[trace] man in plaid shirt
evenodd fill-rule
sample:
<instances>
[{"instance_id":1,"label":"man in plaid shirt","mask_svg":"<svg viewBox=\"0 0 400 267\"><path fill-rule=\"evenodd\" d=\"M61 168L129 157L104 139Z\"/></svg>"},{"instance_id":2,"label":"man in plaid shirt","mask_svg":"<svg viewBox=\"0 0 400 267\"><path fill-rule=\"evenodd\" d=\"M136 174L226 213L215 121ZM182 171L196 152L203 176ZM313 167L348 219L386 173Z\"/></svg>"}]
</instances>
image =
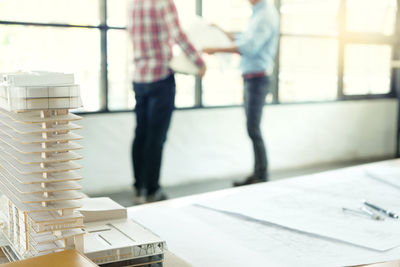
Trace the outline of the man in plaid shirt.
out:
<instances>
[{"instance_id":1,"label":"man in plaid shirt","mask_svg":"<svg viewBox=\"0 0 400 267\"><path fill-rule=\"evenodd\" d=\"M199 76L205 75L205 64L200 56L181 29L176 8L172 0L134 0L131 13L131 24L129 29L133 43L135 69L133 83L136 101L136 119L137 123L132 148L132 158L135 181L134 185L135 191L135 200L137 204L167 199L159 184L159 180L163 146L165 141L170 123L172 112L174 108L175 86L174 74L169 67L169 62L172 57L172 47L175 43L179 45L190 60L194 62L199 68Z\"/></svg>"}]
</instances>

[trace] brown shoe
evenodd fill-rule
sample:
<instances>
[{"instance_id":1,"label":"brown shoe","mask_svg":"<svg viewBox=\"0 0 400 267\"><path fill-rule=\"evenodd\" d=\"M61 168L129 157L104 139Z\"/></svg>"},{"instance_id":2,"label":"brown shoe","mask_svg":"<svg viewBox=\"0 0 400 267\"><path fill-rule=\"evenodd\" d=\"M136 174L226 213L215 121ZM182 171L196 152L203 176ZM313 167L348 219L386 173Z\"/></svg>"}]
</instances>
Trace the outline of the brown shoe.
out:
<instances>
[{"instance_id":1,"label":"brown shoe","mask_svg":"<svg viewBox=\"0 0 400 267\"><path fill-rule=\"evenodd\" d=\"M259 183L266 182L266 180L261 179L254 176L251 176L247 178L243 181L239 182L234 182L233 185L235 187L247 185Z\"/></svg>"}]
</instances>

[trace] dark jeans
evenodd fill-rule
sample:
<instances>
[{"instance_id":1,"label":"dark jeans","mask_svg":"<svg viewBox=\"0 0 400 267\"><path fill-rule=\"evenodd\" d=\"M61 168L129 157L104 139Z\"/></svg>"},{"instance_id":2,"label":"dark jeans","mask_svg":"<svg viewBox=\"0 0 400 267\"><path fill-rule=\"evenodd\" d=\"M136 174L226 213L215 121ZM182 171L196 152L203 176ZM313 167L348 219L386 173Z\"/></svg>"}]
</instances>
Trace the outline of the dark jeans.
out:
<instances>
[{"instance_id":1,"label":"dark jeans","mask_svg":"<svg viewBox=\"0 0 400 267\"><path fill-rule=\"evenodd\" d=\"M140 190L145 189L150 195L160 188L159 183L160 171L163 147L167 136L167 132L169 127L174 106L175 90L175 80L173 75L171 75L163 80L151 83L133 83L136 101L136 106L135 108L137 125L136 123L135 137L132 146L132 158L135 182L134 187Z\"/></svg>"},{"instance_id":2,"label":"dark jeans","mask_svg":"<svg viewBox=\"0 0 400 267\"><path fill-rule=\"evenodd\" d=\"M244 79L244 103L247 122L247 131L253 145L254 155L254 177L264 180L268 180L268 163L267 154L260 126L262 115L263 107L265 103L265 98L269 89L269 78L266 76L260 77L248 79Z\"/></svg>"}]
</instances>

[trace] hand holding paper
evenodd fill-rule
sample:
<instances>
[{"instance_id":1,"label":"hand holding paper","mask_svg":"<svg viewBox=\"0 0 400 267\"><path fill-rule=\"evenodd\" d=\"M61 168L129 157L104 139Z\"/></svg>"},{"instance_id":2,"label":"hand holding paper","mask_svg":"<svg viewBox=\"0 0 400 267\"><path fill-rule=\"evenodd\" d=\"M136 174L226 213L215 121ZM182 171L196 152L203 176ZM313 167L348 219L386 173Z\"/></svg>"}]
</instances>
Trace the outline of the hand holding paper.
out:
<instances>
[{"instance_id":1,"label":"hand holding paper","mask_svg":"<svg viewBox=\"0 0 400 267\"><path fill-rule=\"evenodd\" d=\"M198 75L198 76L203 77L205 75L206 71L206 65L202 65L204 66L199 70Z\"/></svg>"},{"instance_id":2,"label":"hand holding paper","mask_svg":"<svg viewBox=\"0 0 400 267\"><path fill-rule=\"evenodd\" d=\"M211 25L203 19L201 17L197 17L188 29L185 31L190 41L195 47L199 51L206 47L220 48L225 47L229 47L233 46L233 44L229 37L222 31L218 28ZM173 58L170 63L170 68L174 71L178 73L197 75L201 76L204 75L205 69L201 70L192 62L188 59L184 53L180 53Z\"/></svg>"}]
</instances>

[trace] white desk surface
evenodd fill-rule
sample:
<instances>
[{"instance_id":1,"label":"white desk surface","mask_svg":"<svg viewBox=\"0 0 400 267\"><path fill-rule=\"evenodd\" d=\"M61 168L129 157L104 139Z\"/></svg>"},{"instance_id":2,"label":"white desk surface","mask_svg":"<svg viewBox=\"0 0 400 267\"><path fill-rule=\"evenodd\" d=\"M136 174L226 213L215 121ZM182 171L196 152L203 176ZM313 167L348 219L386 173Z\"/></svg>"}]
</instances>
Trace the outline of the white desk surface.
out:
<instances>
[{"instance_id":1,"label":"white desk surface","mask_svg":"<svg viewBox=\"0 0 400 267\"><path fill-rule=\"evenodd\" d=\"M212 203L249 193L264 190L274 192L292 187L305 185L312 180L312 188L317 190L322 187L322 192L333 185L336 177L344 175L351 177L364 174L366 169L370 170L376 168L380 171L386 167L399 168L400 174L400 160L387 161L348 168L337 171L332 171L273 182L223 190L128 208L128 216L142 224L166 240L168 248L178 256L194 266L218 266L223 267L250 266L349 266L383 262L400 259L400 246L383 252L352 245L342 242L303 233L263 221L258 221L236 214L229 214L207 209L196 204L205 202ZM369 193L378 196L382 194L386 196L388 191L396 199L397 193L400 206L400 188L371 179L371 182L361 184L343 192L343 198L357 197ZM274 194L270 195L270 203L274 202Z\"/></svg>"}]
</instances>

